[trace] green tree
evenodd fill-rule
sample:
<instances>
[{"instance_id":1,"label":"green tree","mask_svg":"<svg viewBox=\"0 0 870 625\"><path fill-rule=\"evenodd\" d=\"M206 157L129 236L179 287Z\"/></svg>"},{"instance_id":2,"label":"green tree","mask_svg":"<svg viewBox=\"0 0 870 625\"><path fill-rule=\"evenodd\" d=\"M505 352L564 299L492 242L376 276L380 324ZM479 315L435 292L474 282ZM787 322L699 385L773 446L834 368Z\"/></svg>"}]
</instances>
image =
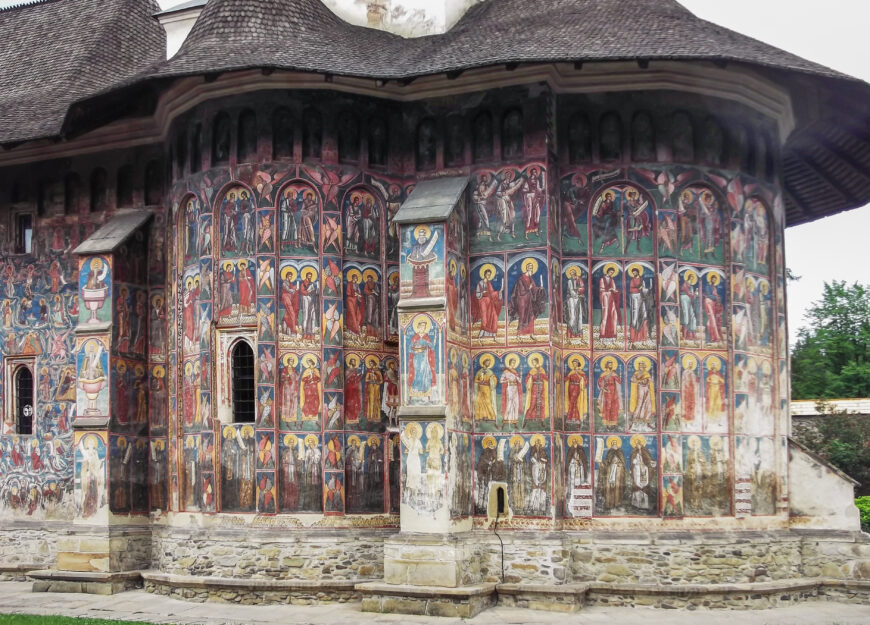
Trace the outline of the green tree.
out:
<instances>
[{"instance_id":1,"label":"green tree","mask_svg":"<svg viewBox=\"0 0 870 625\"><path fill-rule=\"evenodd\" d=\"M844 281L825 282L822 298L811 306L805 316L809 326L800 330L791 357L792 399L813 399L870 397L870 290L859 282L848 286Z\"/></svg>"}]
</instances>

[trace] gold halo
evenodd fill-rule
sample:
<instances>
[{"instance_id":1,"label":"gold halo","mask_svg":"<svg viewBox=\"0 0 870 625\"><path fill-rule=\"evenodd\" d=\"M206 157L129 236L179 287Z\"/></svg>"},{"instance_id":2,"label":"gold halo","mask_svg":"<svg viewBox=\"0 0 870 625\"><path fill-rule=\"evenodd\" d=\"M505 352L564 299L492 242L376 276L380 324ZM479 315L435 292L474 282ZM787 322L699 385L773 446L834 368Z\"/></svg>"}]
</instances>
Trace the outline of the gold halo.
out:
<instances>
[{"instance_id":1,"label":"gold halo","mask_svg":"<svg viewBox=\"0 0 870 625\"><path fill-rule=\"evenodd\" d=\"M478 361L481 367L485 369L491 367L494 363L494 356L488 353L480 356Z\"/></svg>"},{"instance_id":2,"label":"gold halo","mask_svg":"<svg viewBox=\"0 0 870 625\"><path fill-rule=\"evenodd\" d=\"M716 287L719 283L722 277L717 273L712 271L707 274L707 282L711 285Z\"/></svg>"},{"instance_id":3,"label":"gold halo","mask_svg":"<svg viewBox=\"0 0 870 625\"><path fill-rule=\"evenodd\" d=\"M622 445L622 441L620 437L615 435L612 435L606 438L606 446L608 449L612 447L612 442L618 442L620 449Z\"/></svg>"},{"instance_id":4,"label":"gold halo","mask_svg":"<svg viewBox=\"0 0 870 625\"><path fill-rule=\"evenodd\" d=\"M358 436L356 435L350 435L352 436L348 437L347 442L348 446L359 446L360 444L360 440Z\"/></svg>"},{"instance_id":5,"label":"gold halo","mask_svg":"<svg viewBox=\"0 0 870 625\"><path fill-rule=\"evenodd\" d=\"M606 275L610 269L614 269L617 276L621 274L621 269L617 263L612 262L608 262L602 269L602 274Z\"/></svg>"},{"instance_id":6,"label":"gold halo","mask_svg":"<svg viewBox=\"0 0 870 625\"><path fill-rule=\"evenodd\" d=\"M238 261L237 265L239 269L243 269L247 268L248 264L248 260L242 259Z\"/></svg>"},{"instance_id":7,"label":"gold halo","mask_svg":"<svg viewBox=\"0 0 870 625\"><path fill-rule=\"evenodd\" d=\"M636 434L631 437L630 442L632 448L642 447L646 447L646 437L641 434Z\"/></svg>"},{"instance_id":8,"label":"gold halo","mask_svg":"<svg viewBox=\"0 0 870 625\"><path fill-rule=\"evenodd\" d=\"M116 371L122 374L126 372L127 368L126 363L123 361L118 361L116 365ZM191 363L187 363L188 365Z\"/></svg>"},{"instance_id":9,"label":"gold halo","mask_svg":"<svg viewBox=\"0 0 870 625\"><path fill-rule=\"evenodd\" d=\"M222 269L223 267L224 271L228 271L234 269L234 266L232 261L228 260L222 264Z\"/></svg>"},{"instance_id":10,"label":"gold halo","mask_svg":"<svg viewBox=\"0 0 870 625\"><path fill-rule=\"evenodd\" d=\"M423 225L419 225L414 228L413 233L414 239L418 240L421 233L425 239L428 239L431 233L429 226Z\"/></svg>"},{"instance_id":11,"label":"gold halo","mask_svg":"<svg viewBox=\"0 0 870 625\"><path fill-rule=\"evenodd\" d=\"M412 328L416 330L418 326L422 324L424 326L423 331L424 334L428 334L432 326L430 318L424 315L419 315L413 318L412 324Z\"/></svg>"},{"instance_id":12,"label":"gold halo","mask_svg":"<svg viewBox=\"0 0 870 625\"><path fill-rule=\"evenodd\" d=\"M399 272L394 270L389 273L388 278L388 282L391 284L398 283L399 281Z\"/></svg>"},{"instance_id":13,"label":"gold halo","mask_svg":"<svg viewBox=\"0 0 870 625\"><path fill-rule=\"evenodd\" d=\"M165 448L165 442L162 440L157 440L155 444L155 448L161 451Z\"/></svg>"},{"instance_id":14,"label":"gold halo","mask_svg":"<svg viewBox=\"0 0 870 625\"><path fill-rule=\"evenodd\" d=\"M282 280L287 280L291 282L295 281L298 274L295 268L291 265L287 265L281 269L280 276Z\"/></svg>"},{"instance_id":15,"label":"gold halo","mask_svg":"<svg viewBox=\"0 0 870 625\"><path fill-rule=\"evenodd\" d=\"M448 357L450 361L450 362L455 363L458 359L458 353L455 347L451 347L448 353Z\"/></svg>"},{"instance_id":16,"label":"gold halo","mask_svg":"<svg viewBox=\"0 0 870 625\"><path fill-rule=\"evenodd\" d=\"M191 449L196 447L196 440L195 436L186 436L184 441L184 445L185 449Z\"/></svg>"},{"instance_id":17,"label":"gold halo","mask_svg":"<svg viewBox=\"0 0 870 625\"><path fill-rule=\"evenodd\" d=\"M222 434L224 439L228 439L234 437L235 435L235 428L232 428L234 427L228 425L223 428Z\"/></svg>"},{"instance_id":18,"label":"gold halo","mask_svg":"<svg viewBox=\"0 0 870 625\"><path fill-rule=\"evenodd\" d=\"M318 271L312 267L309 266L301 268L300 272L300 276L304 279L306 279L313 274L313 277L309 280L313 282L317 280L318 276Z\"/></svg>"},{"instance_id":19,"label":"gold halo","mask_svg":"<svg viewBox=\"0 0 870 625\"><path fill-rule=\"evenodd\" d=\"M567 268L565 273L567 277L572 278L580 276L580 270L578 266L572 265Z\"/></svg>"},{"instance_id":20,"label":"gold halo","mask_svg":"<svg viewBox=\"0 0 870 625\"><path fill-rule=\"evenodd\" d=\"M200 276L201 275L197 274L193 277L193 282L195 287L200 285L201 281Z\"/></svg>"},{"instance_id":21,"label":"gold halo","mask_svg":"<svg viewBox=\"0 0 870 625\"><path fill-rule=\"evenodd\" d=\"M362 361L362 357L355 353L349 353L345 358L345 364L349 366L354 367L358 365Z\"/></svg>"},{"instance_id":22,"label":"gold halo","mask_svg":"<svg viewBox=\"0 0 870 625\"><path fill-rule=\"evenodd\" d=\"M631 264L627 268L626 273L631 276L632 271L637 269L642 277L644 274L644 266L636 262Z\"/></svg>"},{"instance_id":23,"label":"gold halo","mask_svg":"<svg viewBox=\"0 0 870 625\"><path fill-rule=\"evenodd\" d=\"M127 441L125 437L124 436L120 436L117 440L117 446L120 447L126 447L127 445ZM31 442L33 443L37 443L39 442L35 439Z\"/></svg>"},{"instance_id":24,"label":"gold halo","mask_svg":"<svg viewBox=\"0 0 870 625\"><path fill-rule=\"evenodd\" d=\"M524 443L524 440L522 436L517 434L510 437L509 442L510 447L514 447L517 442L521 445L525 444Z\"/></svg>"},{"instance_id":25,"label":"gold halo","mask_svg":"<svg viewBox=\"0 0 870 625\"><path fill-rule=\"evenodd\" d=\"M305 445L310 448L318 444L317 437L313 434L309 434L305 437L304 442L305 440Z\"/></svg>"},{"instance_id":26,"label":"gold halo","mask_svg":"<svg viewBox=\"0 0 870 625\"><path fill-rule=\"evenodd\" d=\"M286 353L282 358L282 362L285 367L290 367L295 368L298 364L298 358L296 354L292 353Z\"/></svg>"},{"instance_id":27,"label":"gold halo","mask_svg":"<svg viewBox=\"0 0 870 625\"><path fill-rule=\"evenodd\" d=\"M581 446L583 445L583 438L581 435L573 434L568 437L567 442L568 446L574 446L574 442Z\"/></svg>"},{"instance_id":28,"label":"gold halo","mask_svg":"<svg viewBox=\"0 0 870 625\"><path fill-rule=\"evenodd\" d=\"M455 275L457 271L457 263L455 259L451 258L449 262L449 271L451 275Z\"/></svg>"},{"instance_id":29,"label":"gold halo","mask_svg":"<svg viewBox=\"0 0 870 625\"><path fill-rule=\"evenodd\" d=\"M689 370L694 370L697 366L697 360L695 356L691 354L685 354L681 360L683 368Z\"/></svg>"},{"instance_id":30,"label":"gold halo","mask_svg":"<svg viewBox=\"0 0 870 625\"><path fill-rule=\"evenodd\" d=\"M380 363L379 359L375 356L370 356L366 358L366 364L370 365L371 368L376 368Z\"/></svg>"},{"instance_id":31,"label":"gold halo","mask_svg":"<svg viewBox=\"0 0 870 625\"><path fill-rule=\"evenodd\" d=\"M415 422L411 422L405 425L405 434L411 438L419 440L422 436L422 428L419 423Z\"/></svg>"},{"instance_id":32,"label":"gold halo","mask_svg":"<svg viewBox=\"0 0 870 625\"><path fill-rule=\"evenodd\" d=\"M581 369L585 368L586 363L586 359L582 355L576 354L568 358L568 364L573 368L574 363L579 363Z\"/></svg>"},{"instance_id":33,"label":"gold halo","mask_svg":"<svg viewBox=\"0 0 870 625\"><path fill-rule=\"evenodd\" d=\"M241 428L241 433L243 438L250 438L254 436L254 432L253 427L249 425L246 425Z\"/></svg>"},{"instance_id":34,"label":"gold halo","mask_svg":"<svg viewBox=\"0 0 870 625\"><path fill-rule=\"evenodd\" d=\"M485 449L491 449L496 447L496 441L494 437L490 435L483 437L481 445Z\"/></svg>"},{"instance_id":35,"label":"gold halo","mask_svg":"<svg viewBox=\"0 0 870 625\"><path fill-rule=\"evenodd\" d=\"M698 275L692 270L686 270L683 275L683 279L691 285L695 285L698 281Z\"/></svg>"},{"instance_id":36,"label":"gold halo","mask_svg":"<svg viewBox=\"0 0 870 625\"><path fill-rule=\"evenodd\" d=\"M768 283L764 281L759 281L759 288L761 292L763 295L767 295L768 292L770 287Z\"/></svg>"},{"instance_id":37,"label":"gold halo","mask_svg":"<svg viewBox=\"0 0 870 625\"><path fill-rule=\"evenodd\" d=\"M380 446L380 439L376 436L369 436L368 440L367 441L368 446L372 447L376 447Z\"/></svg>"},{"instance_id":38,"label":"gold halo","mask_svg":"<svg viewBox=\"0 0 870 625\"><path fill-rule=\"evenodd\" d=\"M761 365L762 371L764 374L768 375L771 373L772 369L770 362L767 360L763 360Z\"/></svg>"},{"instance_id":39,"label":"gold halo","mask_svg":"<svg viewBox=\"0 0 870 625\"><path fill-rule=\"evenodd\" d=\"M379 282L379 277L377 273L374 269L366 269L362 275L364 283L370 276L374 282Z\"/></svg>"},{"instance_id":40,"label":"gold halo","mask_svg":"<svg viewBox=\"0 0 870 625\"><path fill-rule=\"evenodd\" d=\"M717 356L709 356L705 362L706 365L709 370L718 371L721 369L721 362Z\"/></svg>"},{"instance_id":41,"label":"gold halo","mask_svg":"<svg viewBox=\"0 0 870 625\"><path fill-rule=\"evenodd\" d=\"M600 365L602 371L607 369L606 365L609 363L613 363L614 369L618 369L618 362L616 358L612 356L606 356L600 359Z\"/></svg>"},{"instance_id":42,"label":"gold halo","mask_svg":"<svg viewBox=\"0 0 870 625\"><path fill-rule=\"evenodd\" d=\"M462 357L462 361L464 366L468 366L470 362L470 357L468 353L464 352L463 351Z\"/></svg>"},{"instance_id":43,"label":"gold halo","mask_svg":"<svg viewBox=\"0 0 870 625\"><path fill-rule=\"evenodd\" d=\"M508 353L503 356L503 360L506 365L509 364L509 360L514 359L517 365L520 363L520 357L518 354L514 353Z\"/></svg>"},{"instance_id":44,"label":"gold halo","mask_svg":"<svg viewBox=\"0 0 870 625\"><path fill-rule=\"evenodd\" d=\"M439 439L443 437L444 430L441 424L436 422L432 422L427 425L426 430L426 435L428 440Z\"/></svg>"},{"instance_id":45,"label":"gold halo","mask_svg":"<svg viewBox=\"0 0 870 625\"><path fill-rule=\"evenodd\" d=\"M355 268L347 270L346 279L349 282L351 282L355 276L358 282L362 282L362 274L360 270Z\"/></svg>"},{"instance_id":46,"label":"gold halo","mask_svg":"<svg viewBox=\"0 0 870 625\"><path fill-rule=\"evenodd\" d=\"M718 436L712 436L709 440L709 444L711 449L722 449L723 445L722 437Z\"/></svg>"},{"instance_id":47,"label":"gold halo","mask_svg":"<svg viewBox=\"0 0 870 625\"><path fill-rule=\"evenodd\" d=\"M638 369L641 363L646 363L646 369L648 372L651 371L652 363L649 357L643 356L637 356L634 360L635 369Z\"/></svg>"},{"instance_id":48,"label":"gold halo","mask_svg":"<svg viewBox=\"0 0 870 625\"><path fill-rule=\"evenodd\" d=\"M298 441L297 437L293 434L287 434L283 437L283 441L285 446L293 448L297 447Z\"/></svg>"},{"instance_id":49,"label":"gold halo","mask_svg":"<svg viewBox=\"0 0 870 625\"><path fill-rule=\"evenodd\" d=\"M193 283L193 277L189 275L185 281L185 286L188 291L192 289Z\"/></svg>"},{"instance_id":50,"label":"gold halo","mask_svg":"<svg viewBox=\"0 0 870 625\"><path fill-rule=\"evenodd\" d=\"M301 356L300 359L304 365L312 367L318 366L318 355L311 353L306 353ZM310 364L313 362L313 365Z\"/></svg>"},{"instance_id":51,"label":"gold halo","mask_svg":"<svg viewBox=\"0 0 870 625\"><path fill-rule=\"evenodd\" d=\"M144 366L140 364L137 364L134 369L134 372L137 377L141 377L144 376Z\"/></svg>"},{"instance_id":52,"label":"gold halo","mask_svg":"<svg viewBox=\"0 0 870 625\"><path fill-rule=\"evenodd\" d=\"M528 265L532 265L532 273L534 274L538 272L539 266L538 261L533 258L529 257L524 259L520 262L521 270L524 274Z\"/></svg>"},{"instance_id":53,"label":"gold halo","mask_svg":"<svg viewBox=\"0 0 870 625\"><path fill-rule=\"evenodd\" d=\"M756 284L756 282L752 276L747 276L745 282L747 289L751 291L754 291Z\"/></svg>"},{"instance_id":54,"label":"gold halo","mask_svg":"<svg viewBox=\"0 0 870 625\"><path fill-rule=\"evenodd\" d=\"M163 366L161 365L157 365L152 369L152 373L155 378L163 378L165 375L165 370Z\"/></svg>"},{"instance_id":55,"label":"gold halo","mask_svg":"<svg viewBox=\"0 0 870 625\"><path fill-rule=\"evenodd\" d=\"M192 373L193 369L193 362L189 361L185 363L184 370L185 374L189 374Z\"/></svg>"},{"instance_id":56,"label":"gold halo","mask_svg":"<svg viewBox=\"0 0 870 625\"><path fill-rule=\"evenodd\" d=\"M102 260L99 258L95 258L90 261L89 265L92 270L97 271L101 269L102 267Z\"/></svg>"},{"instance_id":57,"label":"gold halo","mask_svg":"<svg viewBox=\"0 0 870 625\"><path fill-rule=\"evenodd\" d=\"M467 273L466 267L464 263L460 263L460 275L463 279L466 277Z\"/></svg>"},{"instance_id":58,"label":"gold halo","mask_svg":"<svg viewBox=\"0 0 870 625\"><path fill-rule=\"evenodd\" d=\"M758 368L758 361L754 358L750 357L747 361L747 371L753 374L757 372Z\"/></svg>"},{"instance_id":59,"label":"gold halo","mask_svg":"<svg viewBox=\"0 0 870 625\"><path fill-rule=\"evenodd\" d=\"M539 442L542 446L546 446L546 441L545 437L541 434L534 434L531 438L530 442L532 446L536 446L534 445Z\"/></svg>"},{"instance_id":60,"label":"gold halo","mask_svg":"<svg viewBox=\"0 0 870 625\"><path fill-rule=\"evenodd\" d=\"M690 435L687 440L687 446L692 449L699 449L701 446L701 442L700 438L696 435Z\"/></svg>"},{"instance_id":61,"label":"gold halo","mask_svg":"<svg viewBox=\"0 0 870 625\"><path fill-rule=\"evenodd\" d=\"M540 359L540 364L539 366L543 367L546 362L546 356L541 352L533 352L527 355L526 362L531 364L532 359L536 357Z\"/></svg>"},{"instance_id":62,"label":"gold halo","mask_svg":"<svg viewBox=\"0 0 870 625\"><path fill-rule=\"evenodd\" d=\"M482 279L485 277L485 273L489 270L492 274L492 277L495 278L498 274L495 266L491 263L484 263L479 269L479 275Z\"/></svg>"}]
</instances>

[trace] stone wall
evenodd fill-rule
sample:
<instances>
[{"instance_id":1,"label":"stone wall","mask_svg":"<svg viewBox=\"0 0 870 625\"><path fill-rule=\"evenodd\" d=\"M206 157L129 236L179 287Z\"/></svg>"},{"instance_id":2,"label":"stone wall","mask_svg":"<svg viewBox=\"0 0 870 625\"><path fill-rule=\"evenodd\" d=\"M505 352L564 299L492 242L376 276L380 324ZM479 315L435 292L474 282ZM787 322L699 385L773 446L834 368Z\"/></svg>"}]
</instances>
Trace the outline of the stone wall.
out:
<instances>
[{"instance_id":1,"label":"stone wall","mask_svg":"<svg viewBox=\"0 0 870 625\"><path fill-rule=\"evenodd\" d=\"M0 530L0 581L6 581L20 577L17 568L26 565L36 565L48 568L56 562L57 554L57 544L55 528L52 524L45 522L39 524L10 522L5 524Z\"/></svg>"}]
</instances>

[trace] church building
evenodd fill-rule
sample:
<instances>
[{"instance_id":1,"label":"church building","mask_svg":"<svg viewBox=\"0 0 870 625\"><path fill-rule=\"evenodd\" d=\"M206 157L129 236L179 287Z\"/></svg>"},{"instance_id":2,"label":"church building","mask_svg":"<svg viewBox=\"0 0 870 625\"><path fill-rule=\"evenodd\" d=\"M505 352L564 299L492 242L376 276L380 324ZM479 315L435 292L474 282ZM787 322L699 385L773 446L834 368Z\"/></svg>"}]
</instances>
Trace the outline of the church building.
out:
<instances>
[{"instance_id":1,"label":"church building","mask_svg":"<svg viewBox=\"0 0 870 625\"><path fill-rule=\"evenodd\" d=\"M695 17L675 0L195 0L161 8L155 0L35 0L0 12L0 578L32 580L34 591L112 593L135 587L190 600L297 603L361 601L363 610L467 617L495 604L573 611L586 604L753 608L818 597L870 603L870 538L861 534L851 479L790 440L785 228L870 203L870 85Z\"/></svg>"}]
</instances>

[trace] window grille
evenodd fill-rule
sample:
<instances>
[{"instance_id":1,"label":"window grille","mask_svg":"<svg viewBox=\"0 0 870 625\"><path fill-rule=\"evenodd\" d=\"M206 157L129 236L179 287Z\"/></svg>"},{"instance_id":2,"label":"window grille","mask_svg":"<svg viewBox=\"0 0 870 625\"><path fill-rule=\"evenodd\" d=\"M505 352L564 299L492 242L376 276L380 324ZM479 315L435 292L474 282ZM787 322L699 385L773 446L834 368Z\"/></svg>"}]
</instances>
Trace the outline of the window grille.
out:
<instances>
[{"instance_id":1,"label":"window grille","mask_svg":"<svg viewBox=\"0 0 870 625\"><path fill-rule=\"evenodd\" d=\"M14 389L15 391L15 410L17 421L17 434L30 435L33 433L33 375L28 367L22 366L15 373Z\"/></svg>"},{"instance_id":2,"label":"window grille","mask_svg":"<svg viewBox=\"0 0 870 625\"><path fill-rule=\"evenodd\" d=\"M255 386L254 353L250 345L244 341L239 341L232 351L232 381L233 413L235 422L255 422L255 403L256 399Z\"/></svg>"}]
</instances>

